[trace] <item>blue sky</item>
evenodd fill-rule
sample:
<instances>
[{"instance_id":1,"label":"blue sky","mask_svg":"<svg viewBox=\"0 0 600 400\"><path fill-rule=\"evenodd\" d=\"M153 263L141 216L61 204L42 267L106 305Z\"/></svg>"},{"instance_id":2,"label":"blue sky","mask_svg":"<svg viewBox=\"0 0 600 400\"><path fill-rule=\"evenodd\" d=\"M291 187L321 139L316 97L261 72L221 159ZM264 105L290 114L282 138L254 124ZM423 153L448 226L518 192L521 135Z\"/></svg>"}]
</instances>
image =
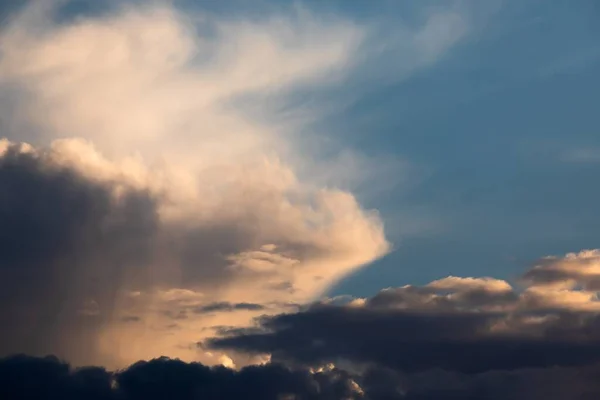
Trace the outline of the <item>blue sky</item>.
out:
<instances>
[{"instance_id":1,"label":"blue sky","mask_svg":"<svg viewBox=\"0 0 600 400\"><path fill-rule=\"evenodd\" d=\"M507 1L499 6L475 34L469 35L438 62L401 82L382 87L363 97L348 110L326 122L343 134L351 136L361 148L377 153L393 152L428 171L405 192L398 190L374 201L384 214L399 212L414 218L433 222L430 228L398 235L397 250L391 255L344 281L334 289L335 293L371 293L383 285L394 286L409 283L423 283L444 275L473 276L488 275L511 279L521 273L524 267L542 255L559 254L597 246L600 222L597 211L600 189L594 182L600 174L600 115L596 111L600 98L600 27L597 23L599 8L594 2Z\"/></svg>"}]
</instances>

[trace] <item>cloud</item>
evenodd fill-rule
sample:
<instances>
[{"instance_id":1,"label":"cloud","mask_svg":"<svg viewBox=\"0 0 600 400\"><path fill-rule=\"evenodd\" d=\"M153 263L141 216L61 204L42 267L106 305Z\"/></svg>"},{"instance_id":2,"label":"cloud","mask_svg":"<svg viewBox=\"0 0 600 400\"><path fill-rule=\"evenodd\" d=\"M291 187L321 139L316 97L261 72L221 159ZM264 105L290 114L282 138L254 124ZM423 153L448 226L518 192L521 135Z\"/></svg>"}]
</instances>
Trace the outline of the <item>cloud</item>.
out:
<instances>
[{"instance_id":1,"label":"cloud","mask_svg":"<svg viewBox=\"0 0 600 400\"><path fill-rule=\"evenodd\" d=\"M8 328L2 332L1 354L19 351L39 355L54 353L78 365L92 362L116 368L138 360L167 354L186 360L243 365L263 359L200 349L194 344L214 334L219 327L242 328L261 315L282 313L319 298L333 283L391 251L378 211L364 209L347 187L359 187L379 172L405 168L396 159L374 168L377 160L325 140L312 152L304 123L324 116L320 106L310 110L310 118L282 118L269 107L302 89L325 89L364 72L364 62L373 57L417 60L401 71L400 76L434 61L462 37L461 16L435 13L420 26L404 30L384 48L364 53L376 36L371 27L345 18L300 7L271 10L253 18L201 11L189 13L163 1L144 6L136 2L116 2L100 13L63 18L60 7L71 2L33 1L2 24L0 32L0 105L0 128L4 139L0 146L0 235L6 245L0 248L1 299L0 317ZM334 160L322 154L342 154Z\"/></svg>"},{"instance_id":2,"label":"cloud","mask_svg":"<svg viewBox=\"0 0 600 400\"><path fill-rule=\"evenodd\" d=\"M288 398L317 399L352 399L361 397L355 382L343 371L331 371L312 373L306 370L293 370L277 365L255 366L236 371L222 367L210 368L198 363L190 363L164 358L156 359L146 362L141 361L115 373L96 367L75 369L53 357L39 358L16 356L0 360L0 395L7 400L20 398L39 399L49 397L60 399L74 399L87 398L100 400L121 399L155 399L174 398L184 400L207 396L214 399L237 399L241 397L253 399L284 399Z\"/></svg>"},{"instance_id":3,"label":"cloud","mask_svg":"<svg viewBox=\"0 0 600 400\"><path fill-rule=\"evenodd\" d=\"M273 290L272 286L286 282L294 287L293 299L300 302L310 300L348 270L384 253L386 244L379 221L363 212L349 194L336 191L296 192L294 188L281 188L241 183L246 199L228 205L227 197L207 215L172 214L167 190L145 187L124 169L120 169L79 142L57 142L50 148L36 149L30 146L5 142L0 159L0 186L4 195L0 210L3 242L7 244L0 251L5 325L10 328L3 330L3 351L56 352L77 360L88 359L79 351L97 349L99 344L91 340L108 340L104 346L113 347L145 332L149 336L138 339L141 351L150 342L156 345L155 351L170 351L153 340L164 328L145 325L134 333L114 322L126 315L142 316L147 323L168 311L178 315L191 307L198 318L189 320L188 335L197 335L197 327L219 324L199 317L204 314L210 319L214 312L228 310L242 313L241 322L266 309L261 303L290 301L288 292ZM77 321L77 329L71 329L72 320L82 315L98 318L94 323ZM80 348L67 333L80 334L88 339ZM199 214L212 206L198 201L196 205ZM93 162L88 165L77 157L82 155ZM364 246L375 246L362 253ZM54 343L53 336L63 344Z\"/></svg>"},{"instance_id":4,"label":"cloud","mask_svg":"<svg viewBox=\"0 0 600 400\"><path fill-rule=\"evenodd\" d=\"M40 12L30 11L14 21L4 32L0 41L3 57L0 66L0 76L5 85L19 88L23 100L18 119L13 124L24 124L41 136L54 138L66 136L83 137L94 142L102 151L119 154L137 151L147 157L178 157L178 161L211 166L219 160L231 161L233 157L261 156L274 151L284 151L288 140L268 127L246 119L228 104L237 98L254 93L277 92L296 86L323 83L344 72L363 34L361 28L341 19L314 16L309 13L270 15L257 22L207 15L187 16L171 7L165 6L125 7L116 14L73 21L65 25L56 25Z\"/></svg>"},{"instance_id":5,"label":"cloud","mask_svg":"<svg viewBox=\"0 0 600 400\"><path fill-rule=\"evenodd\" d=\"M244 398L255 399L369 400L468 399L562 400L571 399L594 399L600 394L597 378L599 371L599 365L575 368L526 369L515 371L496 371L477 374L464 374L440 370L434 370L423 373L405 373L382 368L370 368L361 372L350 372L331 365L316 369L291 368L276 364L247 367L237 371L223 367L212 367L165 358L141 361L119 371L112 372L99 367L74 368L54 357L38 358L22 356L0 359L0 396L8 400L25 398L32 399L47 398L113 400L178 398L183 400L204 397L223 400Z\"/></svg>"},{"instance_id":6,"label":"cloud","mask_svg":"<svg viewBox=\"0 0 600 400\"><path fill-rule=\"evenodd\" d=\"M57 153L50 151L37 151L29 146L0 142L0 187L3 194L0 209L0 300L0 318L4 327L1 334L0 347L3 353L28 349L34 353L58 351L70 356L74 353L88 354L92 351L88 331L100 328L109 318L105 313L112 308L119 286L135 279L136 284L142 287L148 284L143 268L150 260L158 221L154 200L147 192L127 187L120 191L112 184L89 181L76 172L53 161Z\"/></svg>"},{"instance_id":7,"label":"cloud","mask_svg":"<svg viewBox=\"0 0 600 400\"><path fill-rule=\"evenodd\" d=\"M0 87L11 110L0 113L3 128L0 158L0 191L5 194L0 207L2 238L11 245L0 248L0 270L5 288L2 316L8 322L0 352L55 353L74 362L120 366L144 358L165 354L216 364L225 355L201 353L193 344L213 326L243 326L260 314L283 311L290 305L314 300L340 278L386 254L390 248L378 212L362 208L352 193L320 185L318 179L300 179L295 168L297 163L319 163L303 153L291 127L273 125L245 114L235 103L242 98L280 95L299 86L324 85L345 74L364 35L363 28L343 18L315 15L303 9L268 14L253 20L202 13L186 14L163 2L145 6L126 3L100 15L60 20L54 2L34 2L4 25L0 35Z\"/></svg>"},{"instance_id":8,"label":"cloud","mask_svg":"<svg viewBox=\"0 0 600 400\"><path fill-rule=\"evenodd\" d=\"M409 373L418 373L438 368L468 374L528 368L548 368L554 366L583 366L595 363L600 358L598 313L600 301L585 285L598 255L596 250L558 257L547 257L535 264L524 276L531 280L542 268L568 270L570 274L553 276L553 287L533 285L520 290L513 289L507 282L491 278L468 278L448 277L421 287L413 286L385 289L370 299L357 299L346 303L320 302L306 309L258 319L258 326L248 331L239 330L208 341L208 346L219 349L234 349L255 354L267 353L274 360L312 365L345 360L358 365L375 365Z\"/></svg>"},{"instance_id":9,"label":"cloud","mask_svg":"<svg viewBox=\"0 0 600 400\"><path fill-rule=\"evenodd\" d=\"M226 302L222 302L218 303L212 303L201 307L194 310L195 313L199 313L224 312L229 312L237 310L246 310L250 311L263 310L266 308L263 305L251 303L238 303L234 304Z\"/></svg>"},{"instance_id":10,"label":"cloud","mask_svg":"<svg viewBox=\"0 0 600 400\"><path fill-rule=\"evenodd\" d=\"M556 287L570 289L579 286L584 289L595 291L600 289L600 250L589 250L576 253L572 253L568 254L564 257L547 257L539 261L523 278L531 285L549 287Z\"/></svg>"}]
</instances>

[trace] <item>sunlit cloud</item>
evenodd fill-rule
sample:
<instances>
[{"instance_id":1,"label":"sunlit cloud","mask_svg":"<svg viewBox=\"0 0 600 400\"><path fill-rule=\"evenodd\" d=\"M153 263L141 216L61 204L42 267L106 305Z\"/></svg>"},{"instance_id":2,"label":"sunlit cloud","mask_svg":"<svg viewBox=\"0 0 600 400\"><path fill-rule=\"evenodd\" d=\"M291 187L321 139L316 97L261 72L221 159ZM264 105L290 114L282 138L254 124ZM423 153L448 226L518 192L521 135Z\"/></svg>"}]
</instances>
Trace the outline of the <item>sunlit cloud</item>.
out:
<instances>
[{"instance_id":1,"label":"sunlit cloud","mask_svg":"<svg viewBox=\"0 0 600 400\"><path fill-rule=\"evenodd\" d=\"M195 344L222 328L246 327L258 315L279 313L315 300L342 278L388 253L391 247L378 211L364 209L350 190L384 171L400 175L405 164L394 159L381 164L333 141L325 146L340 156L323 157L323 146L313 152L314 137L302 135L302 124L320 117L320 110L304 109L286 119L253 116L238 104L243 99L269 110L272 101L302 88L322 88L359 75L369 56L389 57L391 51L406 52L411 61L400 75L433 62L465 34L459 14L435 14L413 30L406 29L376 53L367 51L375 37L370 27L340 16L316 14L302 7L268 13L256 20L205 13L185 13L166 3L121 6L107 14L56 22L54 2L34 2L6 25L0 35L0 83L14 108L0 114L6 127L0 147L0 184L14 189L4 212L15 209L19 218L3 224L5 237L27 241L26 231L39 232L38 242L19 245L38 253L33 260L20 251L10 253L3 266L27 265L28 272L3 271L5 285L31 289L31 299L8 290L4 317L14 328L4 333L6 351L53 352L76 363L98 362L112 367L165 354L189 360L240 365L255 362L256 358L199 349ZM39 321L51 321L38 329L43 339L22 335ZM49 216L54 207L63 222ZM28 273L39 273L40 278L26 279ZM63 296L49 302L57 289ZM45 301L49 307L34 306Z\"/></svg>"}]
</instances>

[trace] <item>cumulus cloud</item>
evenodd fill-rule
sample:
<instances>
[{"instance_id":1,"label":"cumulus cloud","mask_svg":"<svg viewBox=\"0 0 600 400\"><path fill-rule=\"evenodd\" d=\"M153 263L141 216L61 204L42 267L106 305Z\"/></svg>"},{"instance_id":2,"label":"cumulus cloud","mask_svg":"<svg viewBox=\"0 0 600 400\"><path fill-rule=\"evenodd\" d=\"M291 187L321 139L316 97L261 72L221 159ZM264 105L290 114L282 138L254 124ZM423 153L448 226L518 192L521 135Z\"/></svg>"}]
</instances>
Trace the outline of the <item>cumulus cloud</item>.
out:
<instances>
[{"instance_id":1,"label":"cumulus cloud","mask_svg":"<svg viewBox=\"0 0 600 400\"><path fill-rule=\"evenodd\" d=\"M115 373L110 372L98 367L90 367L75 369L53 357L41 358L16 356L0 360L0 395L7 400L22 398L39 399L50 397L58 399L76 399L87 398L100 400L121 399L162 399L166 398L187 399L207 398L224 400L244 398L257 399L357 399L362 397L360 389L347 372L332 370L316 373L305 370L293 370L277 365L255 366L235 371L224 367L210 368L198 363L190 363L164 358L155 359L148 362L139 362Z\"/></svg>"},{"instance_id":2,"label":"cumulus cloud","mask_svg":"<svg viewBox=\"0 0 600 400\"><path fill-rule=\"evenodd\" d=\"M375 36L369 28L341 16L314 13L302 7L270 11L254 18L177 10L170 2L116 2L101 14L60 18L62 1L33 1L2 23L0 34L0 105L0 127L4 138L0 143L0 289L2 326L0 352L55 353L76 364L89 363L118 366L166 353L187 360L241 365L266 359L197 348L196 342L228 329L240 329L262 314L279 314L316 299L341 278L384 255L391 249L378 212L362 208L354 194L338 187L371 179L374 162L353 150L320 146L323 153L343 154L333 161L319 156L305 141L303 118L277 118L269 113L269 101L280 101L295 90L330 86L361 69L356 65L377 55L410 61L400 75L436 60L465 33L464 19L458 14L433 13L421 26L403 28L388 47L369 46ZM263 107L267 110L256 115L248 111ZM312 120L321 114L310 109Z\"/></svg>"},{"instance_id":3,"label":"cumulus cloud","mask_svg":"<svg viewBox=\"0 0 600 400\"><path fill-rule=\"evenodd\" d=\"M258 326L248 331L232 331L228 337L214 338L207 343L212 347L235 349L255 354L268 353L273 359L310 365L346 360L359 365L379 365L398 371L416 373L439 368L462 373L484 373L489 371L590 365L600 358L598 304L597 293L584 288L595 251L585 251L577 254L542 259L524 275L530 279L540 267L568 269L571 273L551 288L534 285L521 289L514 289L505 281L489 278L468 278L448 277L426 285L384 289L372 298L355 300L342 304L334 302L320 302L306 309L259 319ZM573 287L584 287L579 289L564 289L567 282Z\"/></svg>"},{"instance_id":4,"label":"cumulus cloud","mask_svg":"<svg viewBox=\"0 0 600 400\"><path fill-rule=\"evenodd\" d=\"M8 22L0 34L0 83L13 109L0 115L5 137L0 155L1 235L7 245L0 248L0 271L5 289L2 316L6 321L1 352L55 353L76 363L96 362L115 366L163 354L218 363L222 355L199 352L193 344L213 326L242 326L254 317L315 299L340 278L387 253L389 246L378 212L363 209L352 193L299 178L291 161L311 164L310 155L299 155L291 129L248 117L234 103L245 96L283 93L299 86L322 84L342 75L351 64L353 52L364 36L363 28L340 18L314 15L304 10L267 15L259 21L203 15L185 15L169 5L125 6L99 16L76 18L58 24L53 2L35 2Z\"/></svg>"},{"instance_id":5,"label":"cumulus cloud","mask_svg":"<svg viewBox=\"0 0 600 400\"><path fill-rule=\"evenodd\" d=\"M535 286L539 286L570 289L578 286L584 289L595 291L600 289L600 250L586 250L578 253L572 253L568 254L564 257L547 257L539 261L524 277L528 283Z\"/></svg>"},{"instance_id":6,"label":"cumulus cloud","mask_svg":"<svg viewBox=\"0 0 600 400\"><path fill-rule=\"evenodd\" d=\"M62 346L55 347L38 324L47 323L71 352L77 352L65 325L55 320L62 315L69 321L75 314L101 318L97 328L106 333L106 347L125 346L137 336L141 351L154 334L161 335L161 326L143 326L144 332L112 325L116 313L143 316L147 324L160 323L158 316L167 311L180 313L192 306L194 315L216 318L213 313L227 311L254 314L265 311L264 302L289 301L290 291L280 284L287 283L294 288L292 299L302 302L312 298L345 273L384 253L386 244L378 217L361 210L351 195L334 190L298 191L294 188L271 188L259 185L244 185L245 199L228 204L226 197L221 204L196 203L199 215L171 213L167 192L130 181L123 171L97 155L92 159L111 168L95 173L70 153L73 147L62 141L51 148L35 149L30 146L5 142L0 160L0 184L3 190L1 235L5 244L0 252L4 305L9 328L3 331L5 351L62 351ZM189 319L186 334L195 335L200 327L218 324L201 318ZM22 334L36 327L34 337ZM32 343L40 343L40 349L27 347ZM76 155L92 153L91 148ZM12 340L22 341L22 347Z\"/></svg>"}]
</instances>

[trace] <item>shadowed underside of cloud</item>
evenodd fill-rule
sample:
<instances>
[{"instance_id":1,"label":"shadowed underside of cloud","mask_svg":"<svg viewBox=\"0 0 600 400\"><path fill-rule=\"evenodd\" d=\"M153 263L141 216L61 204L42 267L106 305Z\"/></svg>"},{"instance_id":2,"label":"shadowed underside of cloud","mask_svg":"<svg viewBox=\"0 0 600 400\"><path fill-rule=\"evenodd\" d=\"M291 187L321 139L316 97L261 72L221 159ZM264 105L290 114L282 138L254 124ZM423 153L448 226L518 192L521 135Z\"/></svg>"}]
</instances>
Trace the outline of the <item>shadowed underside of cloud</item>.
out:
<instances>
[{"instance_id":1,"label":"shadowed underside of cloud","mask_svg":"<svg viewBox=\"0 0 600 400\"><path fill-rule=\"evenodd\" d=\"M161 332L173 332L171 312L183 316L178 325L188 324L187 335L195 335L206 326L220 325L219 317L234 325L276 307L276 303L291 299L306 301L323 289L343 271L360 264L359 258L378 256L387 246L377 219L363 213L350 195L340 192L298 192L296 188L269 188L266 184L254 186L241 183L245 194L232 209L225 204L210 205L197 200L198 214L211 210L211 214L174 216L166 209L172 205L169 190L155 189L160 177L136 180L128 169L106 161L81 141L57 141L49 148L35 149L28 145L2 141L0 151L0 239L0 268L2 339L0 346L1 352L24 351L35 353L55 352L78 362L94 359L95 353L130 345L130 341L140 341L140 351L150 340L161 352L170 350L159 345ZM175 349L178 342L190 344L195 340L179 336L172 345ZM294 288L293 297L287 288L278 288L282 281ZM360 235L354 239L347 235L353 230ZM375 245L360 255L362 246ZM328 264L329 270L319 269Z\"/></svg>"},{"instance_id":2,"label":"shadowed underside of cloud","mask_svg":"<svg viewBox=\"0 0 600 400\"><path fill-rule=\"evenodd\" d=\"M489 371L590 365L600 360L600 320L597 293L589 290L589 278L600 264L600 251L585 251L563 257L544 258L525 274L524 280L529 285L521 290L514 290L507 282L490 278L468 278L448 277L421 287L409 286L383 290L371 299L355 299L342 305L331 302L321 302L301 311L258 319L259 327L248 331L236 331L208 342L209 346L269 354L273 360L313 365L344 360L361 365L377 365L404 372L419 372L437 369L467 373L481 373ZM558 271L562 273L549 280L548 275Z\"/></svg>"},{"instance_id":3,"label":"shadowed underside of cloud","mask_svg":"<svg viewBox=\"0 0 600 400\"><path fill-rule=\"evenodd\" d=\"M243 398L266 400L297 399L332 400L380 400L403 399L407 400L428 399L432 400L457 399L490 400L510 399L521 400L564 400L568 399L591 400L600 395L600 367L596 365L576 368L526 369L509 372L492 372L469 375L438 370L412 374L379 368L370 368L358 373L353 373L331 366L317 370L287 367L277 364L246 367L238 371L222 367L207 367L198 363L188 363L166 358L138 362L122 370L111 372L99 367L72 368L54 357L36 358L25 356L14 356L0 360L0 397L5 400L22 399L73 399L120 400L141 399L203 399L230 400Z\"/></svg>"}]
</instances>

